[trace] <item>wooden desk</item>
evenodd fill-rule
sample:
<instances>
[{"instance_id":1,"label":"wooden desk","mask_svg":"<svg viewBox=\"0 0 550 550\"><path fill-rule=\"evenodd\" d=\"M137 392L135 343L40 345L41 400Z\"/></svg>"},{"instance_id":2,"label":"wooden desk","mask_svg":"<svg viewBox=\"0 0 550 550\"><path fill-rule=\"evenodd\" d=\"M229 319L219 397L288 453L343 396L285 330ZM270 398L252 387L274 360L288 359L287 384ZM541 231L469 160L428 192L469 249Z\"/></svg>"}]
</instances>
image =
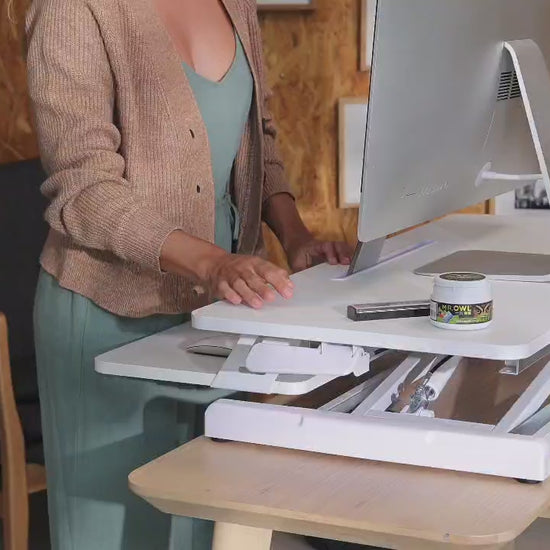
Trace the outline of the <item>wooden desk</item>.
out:
<instances>
[{"instance_id":1,"label":"wooden desk","mask_svg":"<svg viewBox=\"0 0 550 550\"><path fill-rule=\"evenodd\" d=\"M129 477L131 489L161 511L171 514L216 520L214 550L268 550L273 530L408 550L458 549L473 546L479 549L513 548L513 542L550 504L550 483L527 485L506 479L388 464L236 443L213 442L205 438L199 438L135 471Z\"/></svg>"}]
</instances>

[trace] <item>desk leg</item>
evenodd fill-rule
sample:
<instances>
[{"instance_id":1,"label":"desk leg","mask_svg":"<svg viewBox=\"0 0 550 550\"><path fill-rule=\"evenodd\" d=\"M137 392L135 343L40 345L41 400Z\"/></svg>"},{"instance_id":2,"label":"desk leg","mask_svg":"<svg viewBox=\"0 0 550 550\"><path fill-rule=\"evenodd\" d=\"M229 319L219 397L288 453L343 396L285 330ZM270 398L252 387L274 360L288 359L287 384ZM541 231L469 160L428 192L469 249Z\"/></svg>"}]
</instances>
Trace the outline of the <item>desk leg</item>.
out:
<instances>
[{"instance_id":1,"label":"desk leg","mask_svg":"<svg viewBox=\"0 0 550 550\"><path fill-rule=\"evenodd\" d=\"M272 535L272 531L268 529L264 529L228 523L216 522L214 532L213 546L211 550L270 550Z\"/></svg>"}]
</instances>

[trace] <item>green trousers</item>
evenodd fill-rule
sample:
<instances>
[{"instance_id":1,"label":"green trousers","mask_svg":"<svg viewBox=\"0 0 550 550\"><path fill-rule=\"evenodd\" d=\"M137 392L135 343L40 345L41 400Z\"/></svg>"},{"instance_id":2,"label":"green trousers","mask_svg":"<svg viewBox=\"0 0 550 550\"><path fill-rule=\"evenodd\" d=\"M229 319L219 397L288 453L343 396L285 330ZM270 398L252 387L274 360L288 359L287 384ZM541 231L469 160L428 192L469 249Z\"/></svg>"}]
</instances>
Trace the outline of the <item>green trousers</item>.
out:
<instances>
[{"instance_id":1,"label":"green trousers","mask_svg":"<svg viewBox=\"0 0 550 550\"><path fill-rule=\"evenodd\" d=\"M206 550L211 548L212 526L210 522L166 516L129 491L127 478L131 471L201 433L204 408L215 399L227 396L228 392L97 374L94 370L94 358L102 353L184 322L187 316L156 316L140 319L123 318L106 312L81 295L61 288L53 277L42 271L39 278L35 304L35 339L44 444L48 482L48 497L52 550Z\"/></svg>"}]
</instances>

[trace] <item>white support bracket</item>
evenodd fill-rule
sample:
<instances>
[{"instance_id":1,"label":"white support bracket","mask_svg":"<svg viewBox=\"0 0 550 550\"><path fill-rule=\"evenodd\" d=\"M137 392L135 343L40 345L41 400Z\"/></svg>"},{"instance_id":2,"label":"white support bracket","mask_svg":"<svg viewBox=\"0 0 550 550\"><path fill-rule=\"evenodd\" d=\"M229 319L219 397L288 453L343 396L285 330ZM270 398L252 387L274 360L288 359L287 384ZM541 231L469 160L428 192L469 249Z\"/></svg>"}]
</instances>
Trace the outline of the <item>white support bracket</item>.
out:
<instances>
[{"instance_id":1,"label":"white support bracket","mask_svg":"<svg viewBox=\"0 0 550 550\"><path fill-rule=\"evenodd\" d=\"M302 374L306 375L319 374L338 376L345 376L351 374L359 376L369 371L371 356L375 354L376 350L357 346L322 343L314 343L266 338L253 345L246 359L246 366L249 371L257 373Z\"/></svg>"},{"instance_id":2,"label":"white support bracket","mask_svg":"<svg viewBox=\"0 0 550 550\"><path fill-rule=\"evenodd\" d=\"M497 433L509 433L528 419L538 411L550 394L550 360L512 406L493 429Z\"/></svg>"},{"instance_id":3,"label":"white support bracket","mask_svg":"<svg viewBox=\"0 0 550 550\"><path fill-rule=\"evenodd\" d=\"M241 336L234 348L211 384L213 388L227 389L267 394L278 394L297 395L306 393L339 377L350 375L360 376L369 371L371 361L386 352L365 347L273 339L264 339L254 336Z\"/></svg>"},{"instance_id":4,"label":"white support bracket","mask_svg":"<svg viewBox=\"0 0 550 550\"><path fill-rule=\"evenodd\" d=\"M424 377L422 381L417 387L409 402L401 412L421 416L425 416L434 417L434 412L429 407L432 402L436 401L447 384L451 379L463 359L458 356L453 356L444 361L442 365L433 372L428 372Z\"/></svg>"},{"instance_id":5,"label":"white support bracket","mask_svg":"<svg viewBox=\"0 0 550 550\"><path fill-rule=\"evenodd\" d=\"M505 366L499 371L501 374L512 375L518 375L528 368L532 366L542 359L550 354L550 346L546 346L546 347L530 357L524 359L518 360L510 360L505 362Z\"/></svg>"},{"instance_id":6,"label":"white support bracket","mask_svg":"<svg viewBox=\"0 0 550 550\"><path fill-rule=\"evenodd\" d=\"M427 372L431 366L438 360L437 356L423 356L420 354L411 354L405 358L381 384L352 412L353 415L362 416L373 410L385 410L392 404L394 399L398 396L400 389L409 376L412 371L417 375L416 371L417 367L422 368L422 372Z\"/></svg>"}]
</instances>

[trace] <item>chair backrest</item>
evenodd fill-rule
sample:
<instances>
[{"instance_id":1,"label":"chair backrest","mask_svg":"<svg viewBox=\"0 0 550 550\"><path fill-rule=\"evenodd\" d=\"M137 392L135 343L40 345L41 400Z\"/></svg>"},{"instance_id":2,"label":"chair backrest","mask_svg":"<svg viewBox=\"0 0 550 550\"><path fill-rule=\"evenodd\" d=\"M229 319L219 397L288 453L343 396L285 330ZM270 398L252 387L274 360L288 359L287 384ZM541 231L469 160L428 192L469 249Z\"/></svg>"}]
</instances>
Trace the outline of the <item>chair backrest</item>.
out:
<instances>
[{"instance_id":1,"label":"chair backrest","mask_svg":"<svg viewBox=\"0 0 550 550\"><path fill-rule=\"evenodd\" d=\"M44 211L48 201L40 194L40 186L46 177L38 158L0 165L0 309L8 318L11 332L10 339L12 362L22 357L32 356L34 351L32 323L32 313L36 283L39 271L39 256L49 228L44 220Z\"/></svg>"},{"instance_id":2,"label":"chair backrest","mask_svg":"<svg viewBox=\"0 0 550 550\"><path fill-rule=\"evenodd\" d=\"M0 312L0 451L2 470L2 501L3 509L11 512L4 522L4 540L13 540L14 536L25 537L24 540L19 540L14 549L20 549L27 548L27 533L18 534L22 531L16 528L16 522L24 521L28 524L28 503L25 450L23 433L19 416L16 407L12 383L8 336L8 327L5 315Z\"/></svg>"}]
</instances>

